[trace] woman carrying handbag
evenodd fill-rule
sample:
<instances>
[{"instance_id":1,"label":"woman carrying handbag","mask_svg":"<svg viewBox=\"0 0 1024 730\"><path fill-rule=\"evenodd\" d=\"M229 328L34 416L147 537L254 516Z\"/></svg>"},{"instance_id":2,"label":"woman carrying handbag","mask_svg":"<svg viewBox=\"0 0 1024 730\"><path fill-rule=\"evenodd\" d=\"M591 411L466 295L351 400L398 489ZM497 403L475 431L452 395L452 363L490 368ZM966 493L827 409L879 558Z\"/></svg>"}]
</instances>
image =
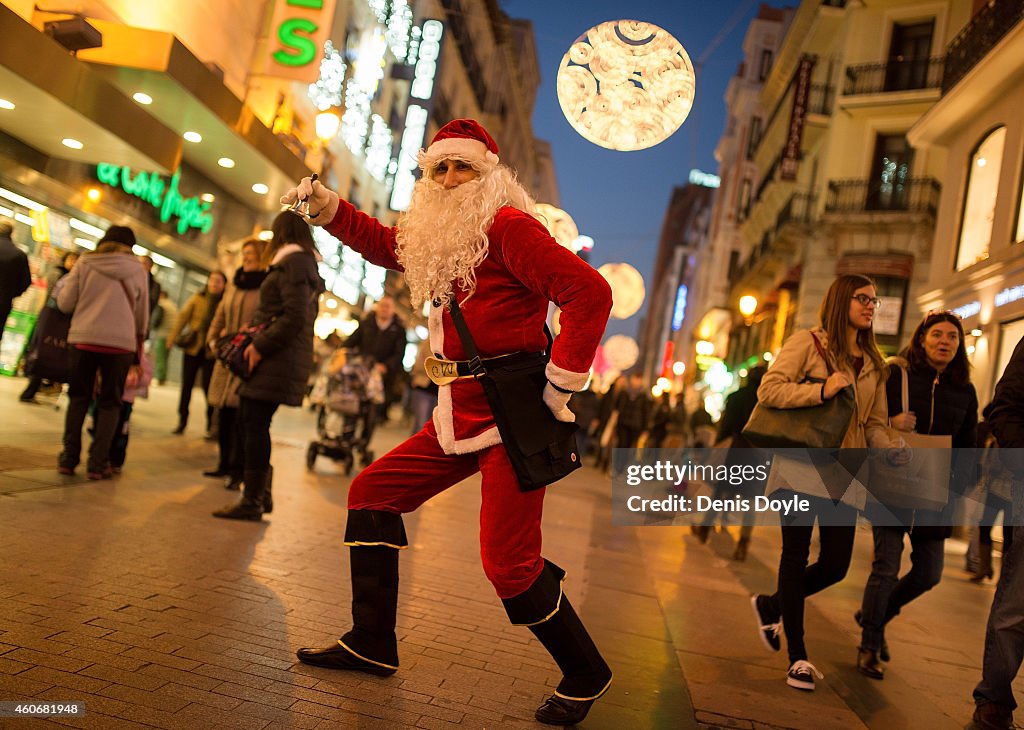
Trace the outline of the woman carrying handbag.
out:
<instances>
[{"instance_id":1,"label":"woman carrying handbag","mask_svg":"<svg viewBox=\"0 0 1024 730\"><path fill-rule=\"evenodd\" d=\"M971 381L961 319L953 312L928 312L915 330L909 346L892 361L887 386L889 422L898 431L947 437L938 447L951 445L955 449L974 449L976 442L978 399ZM880 508L899 518L900 526L873 526L874 559L863 597L862 609L854 616L863 631L856 664L861 673L873 679L884 679L883 662L890 660L884 634L885 625L906 605L939 583L943 572L945 539L952 535L951 516L947 510L926 510L889 506L882 496ZM900 579L899 573L905 535L909 532L912 550L910 571Z\"/></svg>"},{"instance_id":2,"label":"woman carrying handbag","mask_svg":"<svg viewBox=\"0 0 1024 730\"><path fill-rule=\"evenodd\" d=\"M786 342L763 379L757 393L759 402L745 435L755 423L758 409L801 409L799 418L826 418L827 401L845 395L844 390L852 386L853 412L844 430L840 427L831 446L845 449L886 448L894 445L887 425L885 364L874 338L872 323L879 304L874 283L865 276L849 274L838 277L828 290L820 311L820 327L797 332ZM785 483L779 498L791 497L794 491L810 503L810 510L782 517L782 545L777 592L773 595L753 595L750 600L757 620L759 638L770 651L780 651L779 633L784 627L789 657L787 684L800 690L813 690L815 677L823 676L809 661L804 642L804 599L844 579L851 560L857 514L855 506L806 492L806 485ZM815 520L819 521L820 551L816 562L808 566L809 551ZM777 458L769 476L769 492L776 472Z\"/></svg>"},{"instance_id":3,"label":"woman carrying handbag","mask_svg":"<svg viewBox=\"0 0 1024 730\"><path fill-rule=\"evenodd\" d=\"M326 289L318 271L319 256L309 225L295 213L285 210L276 217L271 226L273 236L262 260L269 270L259 289L259 304L251 325L257 331L244 353L251 375L238 389L241 422L244 490L241 500L213 513L215 517L226 519L260 521L263 514L272 511L271 482L271 421L279 406L300 406L304 398L307 380L313 366L313 327L318 309L318 297Z\"/></svg>"},{"instance_id":4,"label":"woman carrying handbag","mask_svg":"<svg viewBox=\"0 0 1024 730\"><path fill-rule=\"evenodd\" d=\"M256 314L260 298L260 287L268 274L261 263L264 242L258 239L249 239L242 246L242 266L236 270L214 314L207 336L210 351L215 352L218 339L230 333L236 332L247 326ZM237 490L243 481L243 461L240 425L238 421L240 378L231 372L223 362L217 361L214 365L208 392L209 405L219 410L218 432L219 458L217 467L203 472L206 477L229 477L224 487Z\"/></svg>"}]
</instances>

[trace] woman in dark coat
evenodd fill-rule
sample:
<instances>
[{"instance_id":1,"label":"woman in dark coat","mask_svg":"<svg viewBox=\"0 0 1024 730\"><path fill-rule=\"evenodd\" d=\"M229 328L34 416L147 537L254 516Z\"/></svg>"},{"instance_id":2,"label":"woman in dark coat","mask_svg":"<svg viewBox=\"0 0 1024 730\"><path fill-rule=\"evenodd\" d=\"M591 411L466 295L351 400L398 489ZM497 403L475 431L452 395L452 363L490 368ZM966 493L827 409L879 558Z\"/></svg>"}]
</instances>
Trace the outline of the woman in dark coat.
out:
<instances>
[{"instance_id":1,"label":"woman in dark coat","mask_svg":"<svg viewBox=\"0 0 1024 730\"><path fill-rule=\"evenodd\" d=\"M970 378L962 324L959 316L950 312L929 312L914 332L911 342L901 358L893 359L887 383L887 397L890 423L895 430L951 437L955 459L958 449L974 449L976 442L978 399ZM884 678L883 661L888 661L888 649L884 640L884 627L907 604L937 585L941 578L944 561L944 540L951 535L951 519L945 512L907 511L900 526L873 526L874 558L861 609L855 616L863 631L857 664L860 672L874 679ZM912 569L900 579L899 573L905 535L910 532ZM902 413L902 368L907 372L909 413ZM889 512L900 514L901 510L887 508Z\"/></svg>"},{"instance_id":2,"label":"woman in dark coat","mask_svg":"<svg viewBox=\"0 0 1024 730\"><path fill-rule=\"evenodd\" d=\"M296 214L284 210L272 223L273 236L264 257L270 269L260 288L260 300L252 325L266 325L255 337L245 353L252 375L239 389L244 459L244 492L240 502L213 513L215 517L257 521L271 509L270 486L271 420L279 405L301 406L313 361L313 325L318 309L318 298L325 288L317 267L318 254L308 225Z\"/></svg>"}]
</instances>

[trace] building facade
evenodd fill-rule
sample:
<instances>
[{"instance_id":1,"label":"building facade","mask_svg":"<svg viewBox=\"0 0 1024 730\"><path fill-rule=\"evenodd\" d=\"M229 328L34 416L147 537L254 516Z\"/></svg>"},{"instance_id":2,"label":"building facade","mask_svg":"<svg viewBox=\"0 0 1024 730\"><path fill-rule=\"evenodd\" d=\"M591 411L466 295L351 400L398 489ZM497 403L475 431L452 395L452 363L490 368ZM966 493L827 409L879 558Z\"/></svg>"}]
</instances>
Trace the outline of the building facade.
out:
<instances>
[{"instance_id":1,"label":"building facade","mask_svg":"<svg viewBox=\"0 0 1024 730\"><path fill-rule=\"evenodd\" d=\"M645 382L654 383L661 377L673 378L672 366L691 348L691 327L686 326L690 292L701 273L694 267L698 256L706 243L712 203L715 192L714 188L692 183L674 188L663 223L654 264L654 273L648 292L648 308L639 333L640 360L637 366L645 376Z\"/></svg>"},{"instance_id":2,"label":"building facade","mask_svg":"<svg viewBox=\"0 0 1024 730\"><path fill-rule=\"evenodd\" d=\"M942 155L910 146L908 131L940 98L945 48L971 14L969 1L926 2L848 3L841 0L804 0L797 9L760 97L767 114L753 157L760 176L740 232L750 251L732 271L730 303L746 296L755 298L758 306L749 316L735 315L737 331L730 339L728 363L739 370L761 359L769 360L791 331L817 324L819 306L831 281L842 273L864 273L876 280L882 304L875 318L876 337L885 352L895 353L922 316L917 300L927 290L944 167Z\"/></svg>"},{"instance_id":3,"label":"building facade","mask_svg":"<svg viewBox=\"0 0 1024 730\"><path fill-rule=\"evenodd\" d=\"M939 159L943 185L939 201L932 256L925 287L915 301L918 310L951 309L963 317L975 385L982 405L990 400L996 383L1024 332L1024 121L1019 111L1024 99L1024 4L1014 0L997 0L987 3L974 2L974 12L946 48L941 97L911 129L908 136L913 146Z\"/></svg>"},{"instance_id":4,"label":"building facade","mask_svg":"<svg viewBox=\"0 0 1024 730\"><path fill-rule=\"evenodd\" d=\"M278 210L280 192L314 172L358 207L391 225L406 206L417 175L415 154L445 122L457 117L479 118L500 143L503 161L517 170L523 183L558 198L549 148L534 139L530 119L540 79L531 25L505 16L494 0L325 0L315 3L221 1L201 4L133 3L122 0L91 0L75 3L71 13L45 12L22 0L5 0L0 6L0 95L13 107L0 112L0 213L19 221L15 241L31 251L37 275L58 263L62 251L91 246L110 223L135 227L142 248L155 254L158 280L181 302L202 285L210 269L233 269L242 240L263 233ZM364 311L385 292L396 294L407 322L423 337L423 313L410 310L402 277L367 264L345 246L317 232L327 285L318 332L351 332Z\"/></svg>"},{"instance_id":5,"label":"building facade","mask_svg":"<svg viewBox=\"0 0 1024 730\"><path fill-rule=\"evenodd\" d=\"M793 14L793 9L783 10L762 6L748 28L743 41L743 59L725 94L727 124L714 153L719 165L720 185L711 214L707 245L696 253L697 281L693 291L689 323L683 325L691 334L684 355L690 382L696 384L699 391L713 390L704 381L702 373L711 365L728 355L730 334L734 329L737 303L731 300L731 277L743 261L749 259L755 245L741 235L740 227L749 217L755 190L759 188L761 177L754 159L767 117L761 103L761 93L778 55L787 25ZM733 382L719 377L714 384L716 388L730 388ZM696 342L702 342L703 353L697 356Z\"/></svg>"}]
</instances>

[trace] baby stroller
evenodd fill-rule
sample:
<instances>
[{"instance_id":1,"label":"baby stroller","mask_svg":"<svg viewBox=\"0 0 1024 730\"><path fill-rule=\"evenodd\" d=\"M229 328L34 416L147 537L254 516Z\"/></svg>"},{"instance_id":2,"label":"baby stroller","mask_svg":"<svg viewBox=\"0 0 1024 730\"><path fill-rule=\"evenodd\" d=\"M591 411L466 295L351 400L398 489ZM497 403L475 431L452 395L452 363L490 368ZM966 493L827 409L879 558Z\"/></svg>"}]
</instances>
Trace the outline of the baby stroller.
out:
<instances>
[{"instance_id":1,"label":"baby stroller","mask_svg":"<svg viewBox=\"0 0 1024 730\"><path fill-rule=\"evenodd\" d=\"M346 476L351 474L358 454L361 468L373 462L374 454L368 447L373 434L375 401L383 399L383 386L381 376L358 356L340 349L324 366L314 388L312 399L317 408L317 439L311 442L308 448L306 462L308 469L313 470L318 456L324 455L333 460L342 462Z\"/></svg>"}]
</instances>

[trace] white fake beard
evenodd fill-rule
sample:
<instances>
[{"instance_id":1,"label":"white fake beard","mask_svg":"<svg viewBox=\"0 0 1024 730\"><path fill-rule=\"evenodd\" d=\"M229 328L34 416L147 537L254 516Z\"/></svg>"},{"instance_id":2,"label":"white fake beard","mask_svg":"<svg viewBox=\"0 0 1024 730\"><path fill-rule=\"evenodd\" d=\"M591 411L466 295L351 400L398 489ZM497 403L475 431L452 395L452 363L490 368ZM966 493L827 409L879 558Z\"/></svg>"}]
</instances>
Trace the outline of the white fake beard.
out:
<instances>
[{"instance_id":1,"label":"white fake beard","mask_svg":"<svg viewBox=\"0 0 1024 730\"><path fill-rule=\"evenodd\" d=\"M398 222L397 243L397 258L403 267L414 305L419 308L425 301L438 301L446 305L452 294L453 282L471 293L476 289L475 270L488 255L488 230L501 203L480 177L450 189L423 177L416 184L409 209Z\"/></svg>"}]
</instances>

